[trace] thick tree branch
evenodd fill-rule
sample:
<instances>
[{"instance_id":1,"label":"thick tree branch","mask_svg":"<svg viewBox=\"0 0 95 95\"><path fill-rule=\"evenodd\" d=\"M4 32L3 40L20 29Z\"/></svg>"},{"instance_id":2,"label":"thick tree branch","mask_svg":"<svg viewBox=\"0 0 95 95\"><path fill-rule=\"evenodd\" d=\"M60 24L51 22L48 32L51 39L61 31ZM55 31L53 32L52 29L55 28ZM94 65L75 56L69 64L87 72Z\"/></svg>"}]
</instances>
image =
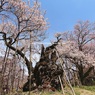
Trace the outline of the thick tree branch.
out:
<instances>
[{"instance_id":1,"label":"thick tree branch","mask_svg":"<svg viewBox=\"0 0 95 95\"><path fill-rule=\"evenodd\" d=\"M2 32L0 32L1 33L3 34L3 38L7 47L8 47L12 50L16 52L18 53L16 54L18 54L26 61L25 65L26 64L28 70L28 74L30 74L30 73L29 69L30 71L30 65L32 65L32 63L30 63L30 62L22 51L17 49L7 42L6 34ZM33 67L31 68L32 70L31 71L33 71Z\"/></svg>"}]
</instances>

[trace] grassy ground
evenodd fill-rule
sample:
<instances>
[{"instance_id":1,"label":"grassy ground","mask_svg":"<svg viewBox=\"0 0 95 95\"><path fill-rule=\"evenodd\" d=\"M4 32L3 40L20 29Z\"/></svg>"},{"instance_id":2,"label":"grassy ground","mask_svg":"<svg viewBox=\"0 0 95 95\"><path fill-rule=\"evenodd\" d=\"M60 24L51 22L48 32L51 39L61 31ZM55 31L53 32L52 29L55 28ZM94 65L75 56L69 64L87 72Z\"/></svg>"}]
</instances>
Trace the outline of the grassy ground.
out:
<instances>
[{"instance_id":1,"label":"grassy ground","mask_svg":"<svg viewBox=\"0 0 95 95\"><path fill-rule=\"evenodd\" d=\"M95 95L95 86L84 86L80 87L74 87L75 94L78 95ZM31 92L31 95L73 95L71 94L71 90L69 89L67 90L66 88L65 93L65 94L62 93L62 91L57 92L59 91L54 92L50 92L46 91L42 92ZM24 92L24 93L20 91L21 92L17 92L20 94L16 94L15 92L13 93L15 94L11 93L7 95L29 95L29 92Z\"/></svg>"},{"instance_id":2,"label":"grassy ground","mask_svg":"<svg viewBox=\"0 0 95 95\"><path fill-rule=\"evenodd\" d=\"M90 86L83 86L79 88L75 87L77 88L74 88L74 89L76 93L76 95L95 95L95 86L90 87L92 86L88 87Z\"/></svg>"}]
</instances>

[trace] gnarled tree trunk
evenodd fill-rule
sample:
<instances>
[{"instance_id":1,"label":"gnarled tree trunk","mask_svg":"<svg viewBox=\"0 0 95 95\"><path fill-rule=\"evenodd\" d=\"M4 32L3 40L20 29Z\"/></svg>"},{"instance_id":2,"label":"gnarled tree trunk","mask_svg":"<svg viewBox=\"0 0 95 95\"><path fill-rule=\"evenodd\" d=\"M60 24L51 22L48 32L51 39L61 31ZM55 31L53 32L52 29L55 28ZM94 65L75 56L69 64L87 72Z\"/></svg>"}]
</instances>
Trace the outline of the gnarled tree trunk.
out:
<instances>
[{"instance_id":1,"label":"gnarled tree trunk","mask_svg":"<svg viewBox=\"0 0 95 95\"><path fill-rule=\"evenodd\" d=\"M58 64L56 64L56 62L58 58L56 52L55 46L56 46L59 40L57 42L50 46L45 49L43 45L42 44L41 56L39 61L36 65L33 71L33 75L31 75L31 90L37 89L41 90L39 89L47 89L56 90L60 90L61 88L60 82L58 76L62 76L63 75L63 71L60 65ZM29 78L26 84L25 82L25 85L23 87L23 91L29 91Z\"/></svg>"}]
</instances>

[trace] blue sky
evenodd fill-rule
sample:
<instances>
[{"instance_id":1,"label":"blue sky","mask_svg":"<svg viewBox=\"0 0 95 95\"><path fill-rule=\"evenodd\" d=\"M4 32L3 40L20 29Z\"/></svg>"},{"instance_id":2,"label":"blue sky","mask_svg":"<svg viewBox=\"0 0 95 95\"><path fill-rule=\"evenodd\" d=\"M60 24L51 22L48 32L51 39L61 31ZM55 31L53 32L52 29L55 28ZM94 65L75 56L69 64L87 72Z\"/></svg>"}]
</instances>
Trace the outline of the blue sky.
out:
<instances>
[{"instance_id":1,"label":"blue sky","mask_svg":"<svg viewBox=\"0 0 95 95\"><path fill-rule=\"evenodd\" d=\"M53 40L54 34L54 33L59 32L63 32L69 30L73 30L73 26L78 22L76 21L83 20L91 20L89 21L94 22L95 20L95 0L38 0L41 2L41 6L43 10L46 10L46 18L48 18L48 23L49 21L50 26L47 32L49 33L47 34L49 34L47 39L45 41L47 42L51 40Z\"/></svg>"}]
</instances>

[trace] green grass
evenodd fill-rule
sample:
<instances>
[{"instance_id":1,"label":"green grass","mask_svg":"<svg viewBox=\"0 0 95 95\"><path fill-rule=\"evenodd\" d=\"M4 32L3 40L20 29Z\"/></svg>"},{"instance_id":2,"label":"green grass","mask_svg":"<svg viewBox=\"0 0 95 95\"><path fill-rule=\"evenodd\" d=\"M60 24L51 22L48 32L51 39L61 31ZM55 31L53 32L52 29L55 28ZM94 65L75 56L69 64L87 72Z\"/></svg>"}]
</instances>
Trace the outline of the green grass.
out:
<instances>
[{"instance_id":1,"label":"green grass","mask_svg":"<svg viewBox=\"0 0 95 95\"><path fill-rule=\"evenodd\" d=\"M95 86L83 86L80 88L84 89L95 92Z\"/></svg>"},{"instance_id":2,"label":"green grass","mask_svg":"<svg viewBox=\"0 0 95 95\"><path fill-rule=\"evenodd\" d=\"M76 95L95 95L95 86L82 86L80 87L74 87L74 89L76 93Z\"/></svg>"},{"instance_id":3,"label":"green grass","mask_svg":"<svg viewBox=\"0 0 95 95\"><path fill-rule=\"evenodd\" d=\"M95 86L81 86L81 87L74 87L74 91L75 91L76 95L95 95ZM42 91L42 92L33 92L31 91L31 95L64 95L62 94L62 91L55 91L55 92L52 92L52 91L49 92L49 91ZM72 95L71 92L70 88L65 88L64 92L65 91L65 95ZM16 95L29 95L29 92L22 92L20 91L18 92L19 94ZM16 91L15 93L7 94L7 95L15 95L15 93L17 93Z\"/></svg>"}]
</instances>

